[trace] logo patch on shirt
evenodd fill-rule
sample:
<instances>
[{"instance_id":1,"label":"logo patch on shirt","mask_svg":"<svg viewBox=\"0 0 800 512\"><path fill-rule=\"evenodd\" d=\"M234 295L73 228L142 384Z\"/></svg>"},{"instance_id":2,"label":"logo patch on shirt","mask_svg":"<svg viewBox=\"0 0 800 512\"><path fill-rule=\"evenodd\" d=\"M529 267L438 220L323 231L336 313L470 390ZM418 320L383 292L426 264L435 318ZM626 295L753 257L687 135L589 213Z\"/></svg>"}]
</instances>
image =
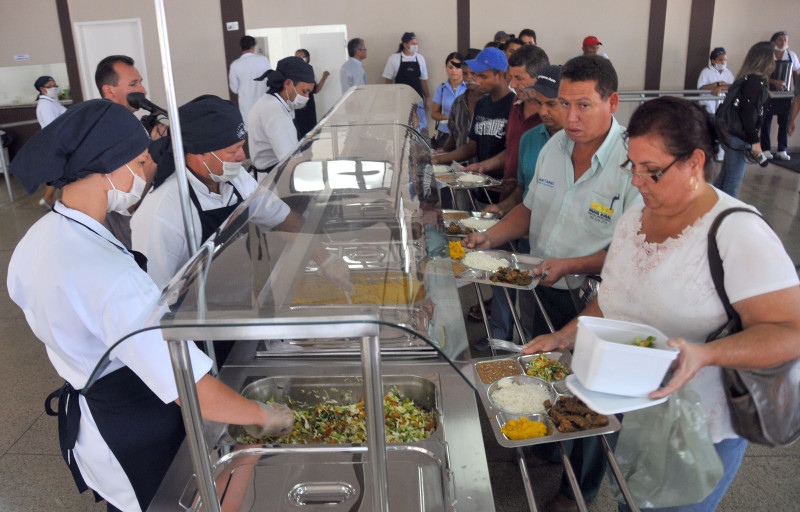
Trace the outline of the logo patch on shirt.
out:
<instances>
[{"instance_id":1,"label":"logo patch on shirt","mask_svg":"<svg viewBox=\"0 0 800 512\"><path fill-rule=\"evenodd\" d=\"M615 210L604 206L596 202L592 202L588 210L588 214L591 219L604 225L609 224Z\"/></svg>"},{"instance_id":2,"label":"logo patch on shirt","mask_svg":"<svg viewBox=\"0 0 800 512\"><path fill-rule=\"evenodd\" d=\"M554 181L544 178L540 177L537 181L538 185L542 186L553 189L555 185Z\"/></svg>"}]
</instances>

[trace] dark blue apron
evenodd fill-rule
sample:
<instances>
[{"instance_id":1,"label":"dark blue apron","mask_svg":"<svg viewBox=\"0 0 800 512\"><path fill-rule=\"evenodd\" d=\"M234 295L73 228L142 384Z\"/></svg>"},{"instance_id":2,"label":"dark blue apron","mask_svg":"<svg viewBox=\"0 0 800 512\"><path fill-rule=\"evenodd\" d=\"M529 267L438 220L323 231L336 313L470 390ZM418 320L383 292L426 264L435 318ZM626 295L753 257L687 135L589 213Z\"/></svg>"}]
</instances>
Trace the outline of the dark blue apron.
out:
<instances>
[{"instance_id":1,"label":"dark blue apron","mask_svg":"<svg viewBox=\"0 0 800 512\"><path fill-rule=\"evenodd\" d=\"M215 209L207 210L202 209L192 186L189 186L189 196L197 211L200 220L202 231L201 240L204 242L212 235L233 212L243 200L242 196L235 187L231 186L236 197L236 201L232 204Z\"/></svg>"},{"instance_id":2,"label":"dark blue apron","mask_svg":"<svg viewBox=\"0 0 800 512\"><path fill-rule=\"evenodd\" d=\"M422 97L424 97L421 81L421 69L415 53L414 61L408 61L404 62L402 59L402 54L401 52L400 64L394 81L398 84L405 84L410 86Z\"/></svg>"}]
</instances>

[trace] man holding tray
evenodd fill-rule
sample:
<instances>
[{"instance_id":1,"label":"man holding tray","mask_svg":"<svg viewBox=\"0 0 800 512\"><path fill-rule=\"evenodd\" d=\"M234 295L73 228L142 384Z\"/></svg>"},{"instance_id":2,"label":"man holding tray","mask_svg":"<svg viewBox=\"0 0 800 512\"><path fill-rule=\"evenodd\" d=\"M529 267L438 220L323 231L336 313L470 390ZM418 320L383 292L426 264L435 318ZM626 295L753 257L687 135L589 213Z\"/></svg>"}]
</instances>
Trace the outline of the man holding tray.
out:
<instances>
[{"instance_id":1,"label":"man holding tray","mask_svg":"<svg viewBox=\"0 0 800 512\"><path fill-rule=\"evenodd\" d=\"M579 56L568 61L562 68L558 98L564 131L556 133L542 149L537 160L534 176L523 203L515 207L497 224L484 232L471 234L462 242L467 248L488 249L529 234L530 254L545 260L533 272L541 278L537 289L555 329L561 328L577 314L563 276L569 274L594 274L600 272L617 222L627 208L641 200L638 190L631 183L631 179L620 167L627 159L623 128L613 116L619 105L617 74L609 60L595 56ZM591 500L599 489L604 472L604 460L597 440L576 443L572 459L585 499ZM527 337L532 338L549 330L539 309L534 306L531 294L521 293L520 298L521 321ZM562 479L561 492L555 503L557 509L570 510L569 485Z\"/></svg>"}]
</instances>

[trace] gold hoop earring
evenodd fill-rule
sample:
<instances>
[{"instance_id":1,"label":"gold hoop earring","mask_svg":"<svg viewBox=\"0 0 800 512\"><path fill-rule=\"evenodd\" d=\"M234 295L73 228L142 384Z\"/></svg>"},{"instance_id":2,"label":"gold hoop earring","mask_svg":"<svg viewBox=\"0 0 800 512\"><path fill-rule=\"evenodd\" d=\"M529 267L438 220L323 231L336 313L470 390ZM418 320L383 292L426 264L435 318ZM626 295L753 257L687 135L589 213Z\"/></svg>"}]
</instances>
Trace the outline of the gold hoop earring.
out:
<instances>
[{"instance_id":1,"label":"gold hoop earring","mask_svg":"<svg viewBox=\"0 0 800 512\"><path fill-rule=\"evenodd\" d=\"M699 185L699 181L696 176L692 176L689 181L691 190L694 191L698 190Z\"/></svg>"}]
</instances>

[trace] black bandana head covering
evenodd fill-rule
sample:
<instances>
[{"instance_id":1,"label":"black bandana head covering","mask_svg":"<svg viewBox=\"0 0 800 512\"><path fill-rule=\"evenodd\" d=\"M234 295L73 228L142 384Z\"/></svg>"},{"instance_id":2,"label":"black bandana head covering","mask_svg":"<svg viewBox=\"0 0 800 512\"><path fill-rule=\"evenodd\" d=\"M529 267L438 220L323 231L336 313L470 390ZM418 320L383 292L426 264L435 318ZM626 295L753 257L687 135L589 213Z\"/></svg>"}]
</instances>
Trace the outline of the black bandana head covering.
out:
<instances>
[{"instance_id":1,"label":"black bandana head covering","mask_svg":"<svg viewBox=\"0 0 800 512\"><path fill-rule=\"evenodd\" d=\"M45 85L51 81L55 81L53 77L49 76L41 76L35 81L34 86L37 92L40 92L40 88L44 87Z\"/></svg>"},{"instance_id":2,"label":"black bandana head covering","mask_svg":"<svg viewBox=\"0 0 800 512\"><path fill-rule=\"evenodd\" d=\"M202 95L180 107L178 111L184 152L188 154L202 154L226 148L247 139L247 133L240 111L232 102L213 95ZM150 144L151 156L157 165L157 171L153 187L159 186L175 170L171 137L163 137Z\"/></svg>"},{"instance_id":3,"label":"black bandana head covering","mask_svg":"<svg viewBox=\"0 0 800 512\"><path fill-rule=\"evenodd\" d=\"M315 78L313 68L301 58L296 56L291 56L280 60L275 70L269 70L254 80L261 80L268 79L268 88L281 91L283 82L287 79L308 83L315 83Z\"/></svg>"},{"instance_id":4,"label":"black bandana head covering","mask_svg":"<svg viewBox=\"0 0 800 512\"><path fill-rule=\"evenodd\" d=\"M127 108L108 100L97 99L83 102L72 107L32 137L20 150L10 165L10 171L22 184L29 193L34 193L41 182L59 188L93 173L106 174L116 170L133 159L147 149L150 139L141 124Z\"/></svg>"}]
</instances>

